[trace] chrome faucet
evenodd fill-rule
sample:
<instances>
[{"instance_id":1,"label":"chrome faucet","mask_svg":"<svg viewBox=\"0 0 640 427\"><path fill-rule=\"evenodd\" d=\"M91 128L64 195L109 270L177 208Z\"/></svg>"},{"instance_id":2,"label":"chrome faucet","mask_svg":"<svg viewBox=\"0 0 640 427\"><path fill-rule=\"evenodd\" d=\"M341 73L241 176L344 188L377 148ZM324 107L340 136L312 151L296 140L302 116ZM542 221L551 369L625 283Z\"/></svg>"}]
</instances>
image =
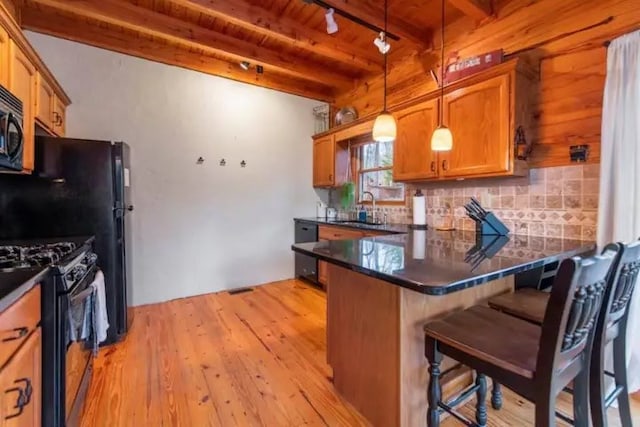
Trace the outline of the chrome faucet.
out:
<instances>
[{"instance_id":1,"label":"chrome faucet","mask_svg":"<svg viewBox=\"0 0 640 427\"><path fill-rule=\"evenodd\" d=\"M376 206L376 202L375 197L372 192L366 191L362 193L363 199L366 194L371 195L372 205L372 221L373 223L377 223Z\"/></svg>"}]
</instances>

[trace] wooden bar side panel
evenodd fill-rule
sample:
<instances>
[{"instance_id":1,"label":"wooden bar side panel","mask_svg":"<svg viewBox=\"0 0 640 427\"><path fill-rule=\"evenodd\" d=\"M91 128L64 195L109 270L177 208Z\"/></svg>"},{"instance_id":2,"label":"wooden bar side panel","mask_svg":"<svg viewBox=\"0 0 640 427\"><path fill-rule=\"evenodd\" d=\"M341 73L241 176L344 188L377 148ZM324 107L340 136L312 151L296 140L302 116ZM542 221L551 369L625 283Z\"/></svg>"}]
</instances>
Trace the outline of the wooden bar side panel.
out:
<instances>
[{"instance_id":1,"label":"wooden bar side panel","mask_svg":"<svg viewBox=\"0 0 640 427\"><path fill-rule=\"evenodd\" d=\"M400 288L370 277L330 264L328 268L329 284L327 291L327 342L328 362L333 367L334 385L338 392L375 426L399 426L399 363L399 332Z\"/></svg>"}]
</instances>

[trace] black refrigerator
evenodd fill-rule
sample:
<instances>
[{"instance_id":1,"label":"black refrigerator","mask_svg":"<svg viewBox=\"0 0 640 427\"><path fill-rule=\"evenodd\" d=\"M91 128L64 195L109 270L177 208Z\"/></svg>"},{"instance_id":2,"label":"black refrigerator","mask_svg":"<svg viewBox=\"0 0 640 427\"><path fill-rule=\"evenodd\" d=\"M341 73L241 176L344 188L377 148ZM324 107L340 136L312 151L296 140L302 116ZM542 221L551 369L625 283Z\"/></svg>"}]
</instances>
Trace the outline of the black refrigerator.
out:
<instances>
[{"instance_id":1,"label":"black refrigerator","mask_svg":"<svg viewBox=\"0 0 640 427\"><path fill-rule=\"evenodd\" d=\"M33 176L0 176L1 211L0 216L0 238L35 238L95 235L95 251L99 258L98 263L105 277L108 316L110 325L105 344L110 344L124 338L132 319L127 309L131 291L131 214L132 210L129 159L130 148L126 143L47 137L36 137L36 164Z\"/></svg>"}]
</instances>

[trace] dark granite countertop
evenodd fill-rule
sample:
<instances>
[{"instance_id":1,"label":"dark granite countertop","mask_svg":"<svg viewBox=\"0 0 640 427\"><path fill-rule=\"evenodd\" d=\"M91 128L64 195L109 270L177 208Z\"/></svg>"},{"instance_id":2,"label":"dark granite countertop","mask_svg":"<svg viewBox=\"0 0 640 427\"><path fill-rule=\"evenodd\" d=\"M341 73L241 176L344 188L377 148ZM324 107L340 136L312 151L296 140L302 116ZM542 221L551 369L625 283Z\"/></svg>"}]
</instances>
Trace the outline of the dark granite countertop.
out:
<instances>
[{"instance_id":1,"label":"dark granite countertop","mask_svg":"<svg viewBox=\"0 0 640 427\"><path fill-rule=\"evenodd\" d=\"M393 234L404 234L409 232L410 230L409 226L405 224L372 224L362 223L355 221L351 221L331 220L323 218L294 218L294 221L313 223L320 225L326 225L367 230L386 232Z\"/></svg>"},{"instance_id":2,"label":"dark granite countertop","mask_svg":"<svg viewBox=\"0 0 640 427\"><path fill-rule=\"evenodd\" d=\"M42 282L50 272L51 268L47 266L0 272L0 312L4 311L37 284ZM78 248L78 252L83 245L91 244L95 240L93 236L82 237L75 236L71 237L67 237L36 239L24 239L4 240L0 241L0 246L45 244L66 241L74 242Z\"/></svg>"},{"instance_id":3,"label":"dark granite countertop","mask_svg":"<svg viewBox=\"0 0 640 427\"><path fill-rule=\"evenodd\" d=\"M41 282L49 273L49 266L29 269L12 271L13 272L4 272L0 273L0 312L4 311L22 297L26 293L37 284Z\"/></svg>"},{"instance_id":4,"label":"dark granite countertop","mask_svg":"<svg viewBox=\"0 0 640 427\"><path fill-rule=\"evenodd\" d=\"M392 235L354 240L331 241L295 244L291 247L294 251L313 256L328 262L422 293L432 295L444 295L532 269L569 257L594 251L596 247L595 243L567 239L521 236L500 237L496 236L484 236L481 242L476 242L475 232L454 231L454 232L427 231L411 231L403 235Z\"/></svg>"}]
</instances>

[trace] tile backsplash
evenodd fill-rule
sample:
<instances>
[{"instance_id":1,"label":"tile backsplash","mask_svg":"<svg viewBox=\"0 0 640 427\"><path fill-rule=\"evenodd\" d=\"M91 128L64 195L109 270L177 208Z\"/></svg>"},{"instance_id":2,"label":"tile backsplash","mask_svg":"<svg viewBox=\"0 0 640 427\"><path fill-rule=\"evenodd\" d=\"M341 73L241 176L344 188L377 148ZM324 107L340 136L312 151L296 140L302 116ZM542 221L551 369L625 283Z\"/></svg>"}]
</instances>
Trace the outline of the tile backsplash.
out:
<instances>
[{"instance_id":1,"label":"tile backsplash","mask_svg":"<svg viewBox=\"0 0 640 427\"><path fill-rule=\"evenodd\" d=\"M419 187L426 196L427 222L432 228L452 215L457 230L475 230L475 223L467 217L463 206L472 196L479 200L486 209L492 211L509 227L513 234L535 236L560 237L592 241L596 239L596 232L599 189L599 164L587 164L581 165L535 169L530 170L529 177L434 183L409 185L406 206L382 207L390 222L401 223L410 223L412 219L412 196Z\"/></svg>"}]
</instances>

